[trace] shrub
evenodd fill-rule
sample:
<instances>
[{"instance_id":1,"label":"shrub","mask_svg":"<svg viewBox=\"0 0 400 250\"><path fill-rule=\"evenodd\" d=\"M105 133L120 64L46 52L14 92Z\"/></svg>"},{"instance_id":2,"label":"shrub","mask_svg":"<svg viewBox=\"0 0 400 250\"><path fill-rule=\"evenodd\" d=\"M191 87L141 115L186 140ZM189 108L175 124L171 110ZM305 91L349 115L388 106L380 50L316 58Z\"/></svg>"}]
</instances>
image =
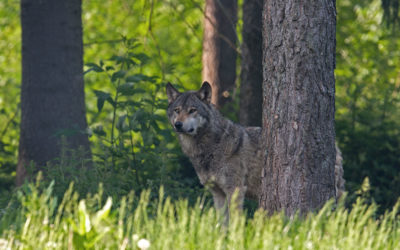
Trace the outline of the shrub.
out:
<instances>
[{"instance_id":1,"label":"shrub","mask_svg":"<svg viewBox=\"0 0 400 250\"><path fill-rule=\"evenodd\" d=\"M110 188L115 187L125 191L133 189L139 191L146 189L158 189L160 185L164 186L167 194L176 198L183 196L197 196L201 186L189 161L182 155L175 136L166 117L167 102L165 94L165 82L156 76L144 74L144 69L150 58L140 50L140 44L133 39L123 38L124 51L123 55L114 55L108 60L87 64L88 68L85 73L94 72L101 77L97 79L104 81L103 88L93 90L97 100L97 106L98 112L91 123L92 147L94 153L96 171L109 176L107 184Z\"/></svg>"}]
</instances>

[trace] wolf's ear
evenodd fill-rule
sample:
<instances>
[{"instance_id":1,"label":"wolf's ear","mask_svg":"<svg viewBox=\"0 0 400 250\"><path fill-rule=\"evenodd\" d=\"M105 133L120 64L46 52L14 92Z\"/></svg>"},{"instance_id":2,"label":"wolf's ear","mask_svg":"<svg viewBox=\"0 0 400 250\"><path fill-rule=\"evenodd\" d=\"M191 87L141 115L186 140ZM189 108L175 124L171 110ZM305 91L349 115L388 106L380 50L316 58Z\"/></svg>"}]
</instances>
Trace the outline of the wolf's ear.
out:
<instances>
[{"instance_id":1,"label":"wolf's ear","mask_svg":"<svg viewBox=\"0 0 400 250\"><path fill-rule=\"evenodd\" d=\"M176 100L176 99L180 94L180 92L174 88L170 82L168 82L166 86L166 91L168 99L169 104Z\"/></svg>"},{"instance_id":2,"label":"wolf's ear","mask_svg":"<svg viewBox=\"0 0 400 250\"><path fill-rule=\"evenodd\" d=\"M201 100L205 101L209 103L211 102L212 89L210 84L206 81L204 82L203 82L202 86L198 92L197 93L197 94Z\"/></svg>"}]
</instances>

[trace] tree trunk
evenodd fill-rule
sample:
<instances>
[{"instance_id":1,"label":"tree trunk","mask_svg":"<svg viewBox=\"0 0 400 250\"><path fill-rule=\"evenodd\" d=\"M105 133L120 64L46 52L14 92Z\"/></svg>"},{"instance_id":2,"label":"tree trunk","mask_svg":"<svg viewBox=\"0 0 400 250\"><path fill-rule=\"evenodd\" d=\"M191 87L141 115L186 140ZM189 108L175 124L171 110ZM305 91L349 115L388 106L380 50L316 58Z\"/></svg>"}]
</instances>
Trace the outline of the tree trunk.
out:
<instances>
[{"instance_id":1,"label":"tree trunk","mask_svg":"<svg viewBox=\"0 0 400 250\"><path fill-rule=\"evenodd\" d=\"M65 146L69 149L76 149L80 147L87 152L87 156L90 157L90 153L88 137L84 132L87 126L85 111L83 73L83 55L81 9L81 0L70 0L66 1L60 0L21 0L22 49L22 75L21 98L21 117L19 155L17 170L17 185L21 185L26 175L26 166L33 162L38 170L51 160L60 156L61 148L61 138L60 134L64 134L66 138Z\"/></svg>"},{"instance_id":2,"label":"tree trunk","mask_svg":"<svg viewBox=\"0 0 400 250\"><path fill-rule=\"evenodd\" d=\"M218 107L222 107L227 102L231 99L230 94L235 87L236 69L236 33L237 11L237 0L207 0L205 7L203 46L203 53L202 57L203 69L202 75L203 81L208 81L212 87L212 103Z\"/></svg>"},{"instance_id":3,"label":"tree trunk","mask_svg":"<svg viewBox=\"0 0 400 250\"><path fill-rule=\"evenodd\" d=\"M263 0L244 0L243 7L243 26L242 37L243 39L241 53L242 58L241 65L241 70L240 101L239 120L242 125L249 126L261 126L262 108L262 83L263 79L262 72L262 12Z\"/></svg>"},{"instance_id":4,"label":"tree trunk","mask_svg":"<svg viewBox=\"0 0 400 250\"><path fill-rule=\"evenodd\" d=\"M264 4L263 17L263 78L263 139L266 144L267 154L262 175L262 189L260 199L260 205L271 213L283 210L289 216L298 211L302 214L319 208L329 199L335 196L334 166L335 162L335 133L334 129L335 91L334 71L335 63L335 37L336 13L334 0L322 1L266 0Z\"/></svg>"}]
</instances>

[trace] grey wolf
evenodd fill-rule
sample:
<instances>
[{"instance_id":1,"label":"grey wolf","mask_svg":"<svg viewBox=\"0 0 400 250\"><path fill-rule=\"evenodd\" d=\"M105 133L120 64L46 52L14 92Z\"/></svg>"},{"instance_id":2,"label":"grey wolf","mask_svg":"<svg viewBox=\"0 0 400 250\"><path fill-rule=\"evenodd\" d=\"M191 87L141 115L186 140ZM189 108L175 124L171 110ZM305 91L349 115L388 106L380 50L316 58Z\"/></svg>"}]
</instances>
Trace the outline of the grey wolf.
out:
<instances>
[{"instance_id":1,"label":"grey wolf","mask_svg":"<svg viewBox=\"0 0 400 250\"><path fill-rule=\"evenodd\" d=\"M200 90L181 93L169 83L165 86L169 104L167 114L170 122L177 133L183 151L190 159L202 184L209 187L213 197L215 208L222 209L229 203L237 190L236 204L241 209L245 197L257 200L261 189L261 175L264 159L261 138L261 127L244 127L224 118L211 102L212 89L208 82L204 82ZM341 163L341 156L337 155L337 162ZM338 168L334 173L342 174Z\"/></svg>"}]
</instances>

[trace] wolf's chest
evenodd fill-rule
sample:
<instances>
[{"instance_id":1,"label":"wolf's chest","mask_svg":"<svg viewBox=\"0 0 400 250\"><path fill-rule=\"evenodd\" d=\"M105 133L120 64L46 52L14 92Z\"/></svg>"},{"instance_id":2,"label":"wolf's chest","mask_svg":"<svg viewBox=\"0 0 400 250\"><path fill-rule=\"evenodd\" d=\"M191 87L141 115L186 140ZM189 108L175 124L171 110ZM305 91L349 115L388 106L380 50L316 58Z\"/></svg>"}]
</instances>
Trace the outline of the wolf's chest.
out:
<instances>
[{"instance_id":1,"label":"wolf's chest","mask_svg":"<svg viewBox=\"0 0 400 250\"><path fill-rule=\"evenodd\" d=\"M215 171L216 166L219 159L216 157L215 150L212 145L208 145L200 142L196 142L193 138L183 135L180 135L179 138L181 146L183 153L189 157L197 173L201 179L208 178L205 176L213 175Z\"/></svg>"},{"instance_id":2,"label":"wolf's chest","mask_svg":"<svg viewBox=\"0 0 400 250\"><path fill-rule=\"evenodd\" d=\"M193 139L193 138L190 137L185 135L179 135L179 139L182 150L184 153L185 154L190 157L194 155L198 151L198 147Z\"/></svg>"},{"instance_id":3,"label":"wolf's chest","mask_svg":"<svg viewBox=\"0 0 400 250\"><path fill-rule=\"evenodd\" d=\"M224 174L223 173L223 164L220 164L219 160L214 153L203 153L195 156L189 157L202 184L204 185L213 183L218 183L219 181L219 177Z\"/></svg>"}]
</instances>

